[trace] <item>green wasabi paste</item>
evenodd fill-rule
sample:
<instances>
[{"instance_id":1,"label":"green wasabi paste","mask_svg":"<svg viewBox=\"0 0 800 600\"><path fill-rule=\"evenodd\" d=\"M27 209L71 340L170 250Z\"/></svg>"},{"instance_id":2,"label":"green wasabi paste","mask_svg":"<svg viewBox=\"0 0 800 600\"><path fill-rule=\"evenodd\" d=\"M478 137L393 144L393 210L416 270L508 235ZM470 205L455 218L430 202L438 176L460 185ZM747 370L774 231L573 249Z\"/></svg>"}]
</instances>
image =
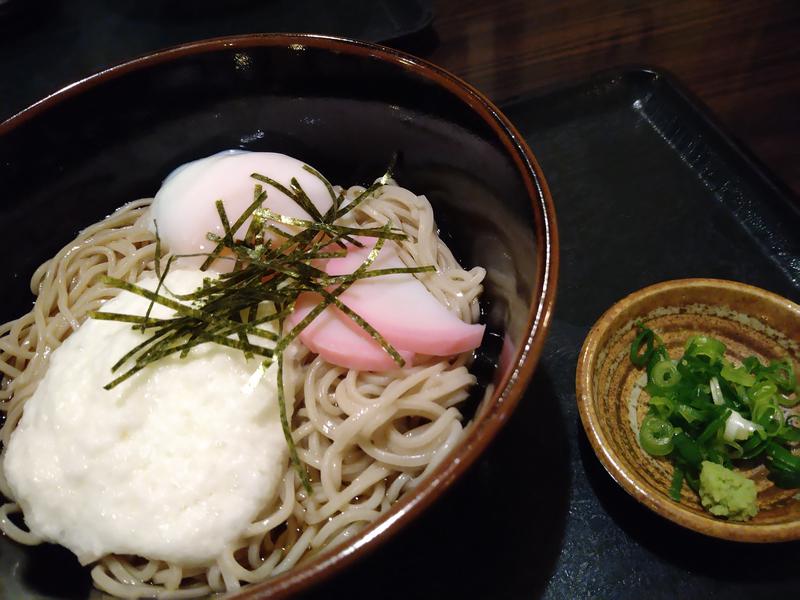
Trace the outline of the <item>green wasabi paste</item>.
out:
<instances>
[{"instance_id":1,"label":"green wasabi paste","mask_svg":"<svg viewBox=\"0 0 800 600\"><path fill-rule=\"evenodd\" d=\"M708 461L703 461L699 479L700 483L699 492L703 507L716 516L723 517L735 521L747 521L758 513L757 492L755 482L746 477L719 464Z\"/></svg>"}]
</instances>

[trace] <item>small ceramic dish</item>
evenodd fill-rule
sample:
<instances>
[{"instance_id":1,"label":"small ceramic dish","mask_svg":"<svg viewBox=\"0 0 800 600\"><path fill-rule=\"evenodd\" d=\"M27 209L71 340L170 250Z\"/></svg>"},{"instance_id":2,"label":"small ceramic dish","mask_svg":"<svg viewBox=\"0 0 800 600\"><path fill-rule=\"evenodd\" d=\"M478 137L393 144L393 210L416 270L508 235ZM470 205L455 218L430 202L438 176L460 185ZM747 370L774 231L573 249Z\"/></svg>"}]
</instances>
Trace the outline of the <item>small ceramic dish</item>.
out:
<instances>
[{"instance_id":1,"label":"small ceramic dish","mask_svg":"<svg viewBox=\"0 0 800 600\"><path fill-rule=\"evenodd\" d=\"M759 514L747 523L730 522L714 517L704 510L695 494L685 486L679 504L668 496L673 469L669 461L649 456L639 445L636 432L647 411L647 393L639 391L644 383L643 371L629 361L629 350L636 333L635 323L641 321L659 334L673 359L679 357L689 336L703 333L719 339L727 345L727 356L738 359L754 354L763 360L790 357L800 362L800 306L782 297L758 288L736 282L710 279L686 279L665 282L637 291L615 304L597 321L584 342L576 373L577 399L581 418L592 447L607 471L629 494L655 512L680 525L710 536L744 542L773 542L800 539L800 503L798 491L777 488L767 479L765 466L761 465L744 472L757 484Z\"/></svg>"}]
</instances>

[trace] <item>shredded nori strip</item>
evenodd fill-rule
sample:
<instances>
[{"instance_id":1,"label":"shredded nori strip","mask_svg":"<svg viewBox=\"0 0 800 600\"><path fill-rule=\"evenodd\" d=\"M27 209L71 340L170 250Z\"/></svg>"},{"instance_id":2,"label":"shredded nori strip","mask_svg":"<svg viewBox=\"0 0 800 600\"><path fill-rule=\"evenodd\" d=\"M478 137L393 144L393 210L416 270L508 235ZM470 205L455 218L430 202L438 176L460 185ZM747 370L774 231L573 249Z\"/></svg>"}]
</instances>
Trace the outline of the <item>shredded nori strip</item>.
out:
<instances>
[{"instance_id":1,"label":"shredded nori strip","mask_svg":"<svg viewBox=\"0 0 800 600\"><path fill-rule=\"evenodd\" d=\"M312 490L307 470L302 465L299 458L289 422L288 421L286 405L283 372L283 352L277 355L278 371L277 376L278 402L280 419L285 439L289 450L291 462L300 479L303 486L307 493L311 494Z\"/></svg>"},{"instance_id":2,"label":"shredded nori strip","mask_svg":"<svg viewBox=\"0 0 800 600\"><path fill-rule=\"evenodd\" d=\"M104 277L103 283L138 295L150 300L144 316L95 311L88 314L91 318L129 323L148 337L121 357L111 369L115 373L127 365L127 369L103 387L110 390L158 360L177 354L182 358L199 344L214 343L241 351L246 357L261 356L263 370L277 361L278 400L281 422L293 466L307 492L311 494L310 477L300 462L288 420L283 377L285 349L309 324L329 306L335 306L365 331L402 367L405 362L397 350L369 323L338 298L357 280L401 273L415 274L436 271L434 266L424 266L368 270L387 240L402 240L408 238L403 232L390 226L361 228L338 225L336 221L373 196L391 177L391 168L347 205L342 206L344 199L320 173L306 165L304 169L318 178L330 194L332 205L323 216L294 177L289 188L263 174L253 173L251 177L280 191L293 200L311 218L301 219L278 214L265 207L267 192L260 183L254 186L253 201L231 225L221 199L214 202L223 232L221 236L211 233L206 237L217 245L206 256L200 270L207 270L215 260L234 260L234 269L215 278L207 278L199 288L189 294L174 294L166 287L165 280L175 259L185 255L171 255L163 269L161 242L156 225L155 267L158 283L154 292L118 278ZM318 260L346 256L346 243L363 248L356 236L377 238L375 244L362 264L352 274L331 276L312 263ZM284 332L284 319L292 313L298 296L307 292L318 294L320 301L292 330ZM175 311L170 318L150 316L155 303ZM259 326L277 321L280 335ZM251 219L243 239L234 237L247 220ZM272 223L289 226L300 231L285 231ZM254 338L267 340L269 345L254 342Z\"/></svg>"}]
</instances>

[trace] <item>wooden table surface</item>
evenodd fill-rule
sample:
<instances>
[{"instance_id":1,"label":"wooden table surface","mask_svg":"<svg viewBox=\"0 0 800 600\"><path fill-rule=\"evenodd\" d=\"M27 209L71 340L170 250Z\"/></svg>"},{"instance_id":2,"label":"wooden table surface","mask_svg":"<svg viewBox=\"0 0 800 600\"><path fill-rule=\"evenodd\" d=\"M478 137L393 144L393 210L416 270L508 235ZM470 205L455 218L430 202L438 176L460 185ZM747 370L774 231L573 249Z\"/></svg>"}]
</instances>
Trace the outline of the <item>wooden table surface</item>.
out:
<instances>
[{"instance_id":1,"label":"wooden table surface","mask_svg":"<svg viewBox=\"0 0 800 600\"><path fill-rule=\"evenodd\" d=\"M800 3L796 0L571 0L560 2L549 0L436 0L432 38L429 43L410 48L465 79L497 102L522 94L538 93L584 79L596 72L623 65L647 65L673 73L716 114L722 124L800 197L800 134Z\"/></svg>"},{"instance_id":2,"label":"wooden table surface","mask_svg":"<svg viewBox=\"0 0 800 600\"><path fill-rule=\"evenodd\" d=\"M800 197L800 144L800 0L419 0L418 11L432 2L435 14L433 24L421 33L391 43L441 65L470 82L498 103L518 95L542 92L583 80L596 72L625 65L651 66L673 73L718 116L724 126ZM292 5L292 0L239 0L227 4L212 0L181 0L180 6L195 6L190 18L153 20L162 2L83 0L0 1L0 18L5 6L17 7L26 18L0 20L0 65L4 73L31 73L18 89L0 80L0 117L4 118L45 94L100 69L162 47L206 37L265 30L263 11ZM382 5L362 6L361 16L343 14L354 2L342 2L317 27L327 33L347 32L348 26L367 28L400 18L396 0ZM54 56L48 46L66 43L65 52ZM297 31L297 23L288 16L283 25ZM299 22L310 23L308 15Z\"/></svg>"}]
</instances>

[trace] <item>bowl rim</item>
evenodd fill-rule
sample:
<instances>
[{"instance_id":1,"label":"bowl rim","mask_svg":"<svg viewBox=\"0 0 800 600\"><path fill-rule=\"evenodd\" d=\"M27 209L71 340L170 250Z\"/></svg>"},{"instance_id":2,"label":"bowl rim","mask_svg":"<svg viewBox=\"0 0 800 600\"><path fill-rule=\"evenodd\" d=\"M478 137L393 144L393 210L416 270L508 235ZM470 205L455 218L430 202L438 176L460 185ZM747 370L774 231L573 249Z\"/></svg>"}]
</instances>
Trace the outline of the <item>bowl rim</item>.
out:
<instances>
[{"instance_id":1,"label":"bowl rim","mask_svg":"<svg viewBox=\"0 0 800 600\"><path fill-rule=\"evenodd\" d=\"M768 302L795 313L800 320L800 305L777 294L752 285L730 280L710 278L686 278L657 283L631 293L618 301L607 310L603 314L592 327L581 348L576 371L576 399L582 424L594 452L606 471L628 494L654 512L678 525L709 536L731 541L757 543L787 542L800 539L800 521L793 523L755 525L726 521L692 512L682 504L672 501L663 493L640 484L612 450L603 432L595 406L592 390L594 368L598 355L602 338L629 307L670 290L692 288L714 290L724 289ZM714 305L713 295L706 304Z\"/></svg>"},{"instance_id":2,"label":"bowl rim","mask_svg":"<svg viewBox=\"0 0 800 600\"><path fill-rule=\"evenodd\" d=\"M510 156L524 184L533 211L536 240L536 285L531 295L526 334L520 341L511 368L496 387L489 401L491 408L482 415L468 434L415 492L399 499L392 508L358 534L346 545L322 552L311 560L272 578L246 586L234 597L243 598L283 598L318 583L371 552L407 525L436 500L470 467L506 422L521 398L538 362L553 314L559 266L559 241L554 203L540 166L521 134L489 99L471 85L437 65L407 53L376 44L341 37L303 33L260 33L228 36L190 42L156 51L105 69L68 85L27 107L0 124L0 137L64 102L108 81L167 62L204 53L239 51L263 47L282 47L301 52L307 47L388 62L443 88L465 104L485 122Z\"/></svg>"}]
</instances>

